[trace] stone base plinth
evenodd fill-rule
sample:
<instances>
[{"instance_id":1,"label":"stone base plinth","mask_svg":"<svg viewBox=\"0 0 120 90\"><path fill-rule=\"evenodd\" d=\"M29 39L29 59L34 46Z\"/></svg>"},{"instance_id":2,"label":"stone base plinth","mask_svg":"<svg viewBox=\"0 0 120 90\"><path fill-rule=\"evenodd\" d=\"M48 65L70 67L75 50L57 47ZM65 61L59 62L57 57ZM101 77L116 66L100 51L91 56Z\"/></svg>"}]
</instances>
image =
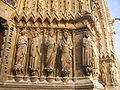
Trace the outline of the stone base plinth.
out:
<instances>
[{"instance_id":1,"label":"stone base plinth","mask_svg":"<svg viewBox=\"0 0 120 90\"><path fill-rule=\"evenodd\" d=\"M78 79L73 80L75 79L71 79L66 82L62 82L62 80L58 82L56 81L50 82L50 83L48 82L44 83L46 82L31 83L32 82L25 83L19 82L15 83L17 82L11 82L1 83L0 86L0 90L103 90L101 89L95 89L95 86L93 82L88 78L76 78Z\"/></svg>"}]
</instances>

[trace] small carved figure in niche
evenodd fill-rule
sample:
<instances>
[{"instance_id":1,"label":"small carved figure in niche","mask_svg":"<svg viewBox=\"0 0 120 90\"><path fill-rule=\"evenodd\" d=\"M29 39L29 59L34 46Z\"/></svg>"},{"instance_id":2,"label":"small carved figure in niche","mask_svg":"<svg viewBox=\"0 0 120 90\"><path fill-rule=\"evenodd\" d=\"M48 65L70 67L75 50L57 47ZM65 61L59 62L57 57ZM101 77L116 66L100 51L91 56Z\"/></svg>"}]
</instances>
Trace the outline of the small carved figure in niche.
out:
<instances>
[{"instance_id":1,"label":"small carved figure in niche","mask_svg":"<svg viewBox=\"0 0 120 90\"><path fill-rule=\"evenodd\" d=\"M57 0L51 0L51 12L53 15L56 11L57 7L56 3L57 5Z\"/></svg>"},{"instance_id":2,"label":"small carved figure in niche","mask_svg":"<svg viewBox=\"0 0 120 90\"><path fill-rule=\"evenodd\" d=\"M104 60L101 64L100 73L101 71L101 76L102 84L105 86L107 83L107 75L106 77L107 73L107 69L105 63L105 62Z\"/></svg>"},{"instance_id":3,"label":"small carved figure in niche","mask_svg":"<svg viewBox=\"0 0 120 90\"><path fill-rule=\"evenodd\" d=\"M39 35L39 34L37 31L31 41L30 55L30 67L29 65L30 69L30 72L31 76L38 76L38 69L40 66L38 65L40 65L39 61L41 56L41 52L40 49L41 51L42 38L37 36L40 36ZM37 35L37 34L38 34L38 35Z\"/></svg>"},{"instance_id":4,"label":"small carved figure in niche","mask_svg":"<svg viewBox=\"0 0 120 90\"><path fill-rule=\"evenodd\" d=\"M29 8L28 4L29 6L29 1L27 0L24 1L24 5L23 9L27 11Z\"/></svg>"},{"instance_id":5,"label":"small carved figure in niche","mask_svg":"<svg viewBox=\"0 0 120 90\"><path fill-rule=\"evenodd\" d=\"M59 45L61 52L61 56L62 70L62 76L65 77L69 75L70 73L70 68L72 61L72 52L73 44L70 36L68 32L64 31L62 37L62 39L60 41L60 47Z\"/></svg>"},{"instance_id":6,"label":"small carved figure in niche","mask_svg":"<svg viewBox=\"0 0 120 90\"><path fill-rule=\"evenodd\" d=\"M119 83L119 78L118 74L119 76L118 71L116 64L111 62L110 65L110 71L111 79L111 83L113 86L117 86Z\"/></svg>"},{"instance_id":7,"label":"small carved figure in niche","mask_svg":"<svg viewBox=\"0 0 120 90\"><path fill-rule=\"evenodd\" d=\"M49 0L44 0L44 7L46 12L48 12L49 8Z\"/></svg>"},{"instance_id":8,"label":"small carved figure in niche","mask_svg":"<svg viewBox=\"0 0 120 90\"><path fill-rule=\"evenodd\" d=\"M90 15L90 10L91 12L90 5L90 1L88 0L82 0L80 1L81 3L81 13L83 16L86 15Z\"/></svg>"},{"instance_id":9,"label":"small carved figure in niche","mask_svg":"<svg viewBox=\"0 0 120 90\"><path fill-rule=\"evenodd\" d=\"M88 35L88 33L86 30L84 33L83 39L82 52L82 66L84 67L85 73L88 77L92 72L91 69L92 64L91 66L92 60L92 58L93 54L92 56L93 52L91 41Z\"/></svg>"},{"instance_id":10,"label":"small carved figure in niche","mask_svg":"<svg viewBox=\"0 0 120 90\"><path fill-rule=\"evenodd\" d=\"M46 12L46 0L41 0L40 3L41 1L40 5L41 3L41 13L44 15Z\"/></svg>"},{"instance_id":11,"label":"small carved figure in niche","mask_svg":"<svg viewBox=\"0 0 120 90\"><path fill-rule=\"evenodd\" d=\"M70 10L69 11L70 7L70 0L64 0L65 5L64 3L65 7L64 5L65 9L65 13L68 17Z\"/></svg>"},{"instance_id":12,"label":"small carved figure in niche","mask_svg":"<svg viewBox=\"0 0 120 90\"><path fill-rule=\"evenodd\" d=\"M18 39L17 48L16 60L14 70L15 70L15 74L18 75L23 74L24 70L23 70L25 66L27 53L28 41L28 39L25 35L26 32L23 30L22 32L21 30L21 35Z\"/></svg>"},{"instance_id":13,"label":"small carved figure in niche","mask_svg":"<svg viewBox=\"0 0 120 90\"><path fill-rule=\"evenodd\" d=\"M32 11L35 11L37 3L36 4L36 0L33 0L32 6L31 7Z\"/></svg>"},{"instance_id":14,"label":"small carved figure in niche","mask_svg":"<svg viewBox=\"0 0 120 90\"><path fill-rule=\"evenodd\" d=\"M93 68L92 71L92 75L94 80L97 80L99 76L100 72L99 69L95 68Z\"/></svg>"},{"instance_id":15,"label":"small carved figure in niche","mask_svg":"<svg viewBox=\"0 0 120 90\"><path fill-rule=\"evenodd\" d=\"M32 1L28 0L25 0L24 3L24 8L22 8L26 11L30 11L28 10L33 9L34 11L35 5L35 0L30 0Z\"/></svg>"},{"instance_id":16,"label":"small carved figure in niche","mask_svg":"<svg viewBox=\"0 0 120 90\"><path fill-rule=\"evenodd\" d=\"M43 8L43 1L39 0L38 3L38 8L39 12L42 12Z\"/></svg>"},{"instance_id":17,"label":"small carved figure in niche","mask_svg":"<svg viewBox=\"0 0 120 90\"><path fill-rule=\"evenodd\" d=\"M51 29L49 32L49 35L45 37L45 42L44 43L46 52L46 56L45 60L46 58L45 66L45 70L47 74L47 76L51 76L53 74L55 62L57 49L56 40L56 39L55 35L54 30Z\"/></svg>"}]
</instances>

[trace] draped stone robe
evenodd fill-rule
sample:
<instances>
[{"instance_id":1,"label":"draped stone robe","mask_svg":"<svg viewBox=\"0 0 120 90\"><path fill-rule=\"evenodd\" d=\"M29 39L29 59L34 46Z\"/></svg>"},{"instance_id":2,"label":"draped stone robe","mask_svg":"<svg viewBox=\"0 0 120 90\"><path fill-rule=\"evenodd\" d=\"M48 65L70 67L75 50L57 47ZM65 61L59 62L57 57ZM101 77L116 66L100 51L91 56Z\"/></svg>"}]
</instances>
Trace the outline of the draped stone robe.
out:
<instances>
[{"instance_id":1,"label":"draped stone robe","mask_svg":"<svg viewBox=\"0 0 120 90\"><path fill-rule=\"evenodd\" d=\"M45 43L44 41L46 52L46 66L45 64L46 68L47 69L54 69L54 66L56 57L57 47L56 43L56 39L53 35L53 37L51 36L47 36L49 37L45 37Z\"/></svg>"},{"instance_id":2,"label":"draped stone robe","mask_svg":"<svg viewBox=\"0 0 120 90\"><path fill-rule=\"evenodd\" d=\"M92 52L93 51L92 48L91 42L89 38L85 38L84 36L83 40L82 53L82 65L85 66L91 66Z\"/></svg>"},{"instance_id":3,"label":"draped stone robe","mask_svg":"<svg viewBox=\"0 0 120 90\"><path fill-rule=\"evenodd\" d=\"M60 46L61 52L62 50L61 57L62 67L62 71L70 71L70 67L72 62L72 47L73 49L72 40L71 42L70 37L69 39L67 35L67 38L65 37L62 38L60 42L61 43Z\"/></svg>"},{"instance_id":4,"label":"draped stone robe","mask_svg":"<svg viewBox=\"0 0 120 90\"><path fill-rule=\"evenodd\" d=\"M17 49L16 60L15 65L15 69L16 75L24 73L23 72L23 68L25 67L27 52L28 42L28 38L25 36L20 36L18 40L18 44L17 47L18 45Z\"/></svg>"}]
</instances>

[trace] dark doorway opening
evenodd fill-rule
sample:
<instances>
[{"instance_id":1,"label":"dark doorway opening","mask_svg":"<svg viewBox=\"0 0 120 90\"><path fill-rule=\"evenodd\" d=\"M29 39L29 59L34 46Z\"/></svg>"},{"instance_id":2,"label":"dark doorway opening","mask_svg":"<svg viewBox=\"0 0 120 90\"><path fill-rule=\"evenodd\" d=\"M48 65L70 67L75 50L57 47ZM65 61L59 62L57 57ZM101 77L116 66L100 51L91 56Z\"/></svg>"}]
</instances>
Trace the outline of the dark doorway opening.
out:
<instances>
[{"instance_id":1,"label":"dark doorway opening","mask_svg":"<svg viewBox=\"0 0 120 90\"><path fill-rule=\"evenodd\" d=\"M6 27L6 23L5 25L6 21L6 20L0 17L0 58L1 56L1 51L3 43L3 39Z\"/></svg>"},{"instance_id":2,"label":"dark doorway opening","mask_svg":"<svg viewBox=\"0 0 120 90\"><path fill-rule=\"evenodd\" d=\"M5 0L6 2L13 6L15 5L15 1L13 0Z\"/></svg>"}]
</instances>

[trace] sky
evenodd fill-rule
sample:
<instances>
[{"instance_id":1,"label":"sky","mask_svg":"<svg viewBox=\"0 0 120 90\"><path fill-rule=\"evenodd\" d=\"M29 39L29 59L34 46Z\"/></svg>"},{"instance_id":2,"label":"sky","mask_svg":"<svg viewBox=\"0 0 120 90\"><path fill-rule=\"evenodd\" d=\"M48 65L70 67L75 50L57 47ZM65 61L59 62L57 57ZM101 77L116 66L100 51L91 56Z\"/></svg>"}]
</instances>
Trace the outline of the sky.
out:
<instances>
[{"instance_id":1,"label":"sky","mask_svg":"<svg viewBox=\"0 0 120 90\"><path fill-rule=\"evenodd\" d=\"M117 33L113 35L115 48L116 54L120 62L120 21L116 20L113 25L114 25L115 33ZM120 0L107 0L107 2L110 12L112 18L120 18Z\"/></svg>"}]
</instances>

